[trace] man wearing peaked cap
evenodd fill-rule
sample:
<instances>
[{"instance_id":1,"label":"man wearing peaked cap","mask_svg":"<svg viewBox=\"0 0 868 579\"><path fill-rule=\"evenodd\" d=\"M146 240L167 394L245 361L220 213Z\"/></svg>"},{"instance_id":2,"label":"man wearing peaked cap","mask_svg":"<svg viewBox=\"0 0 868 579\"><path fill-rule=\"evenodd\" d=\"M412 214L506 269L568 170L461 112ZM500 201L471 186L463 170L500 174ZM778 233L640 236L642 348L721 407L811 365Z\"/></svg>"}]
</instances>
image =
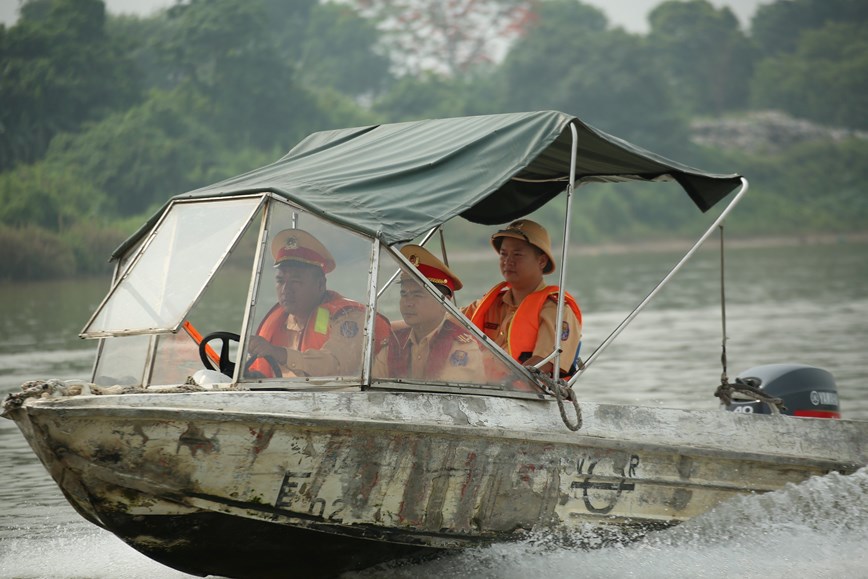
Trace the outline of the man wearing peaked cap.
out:
<instances>
[{"instance_id":1,"label":"man wearing peaked cap","mask_svg":"<svg viewBox=\"0 0 868 579\"><path fill-rule=\"evenodd\" d=\"M422 246L410 244L402 247L401 252L419 272L436 286L448 297L452 297L455 291L460 290L463 286L461 280L439 259ZM402 278L414 282L414 278L405 272Z\"/></svg>"},{"instance_id":2,"label":"man wearing peaked cap","mask_svg":"<svg viewBox=\"0 0 868 579\"><path fill-rule=\"evenodd\" d=\"M568 375L577 360L582 331L581 312L574 298L566 292L561 328L556 329L558 290L556 285L546 286L542 276L556 271L549 233L536 222L520 218L492 235L491 244L500 256L500 270L504 280L489 291L486 295L462 310L469 319L516 360L528 366L534 365L551 354L557 344L562 350L560 361L560 375ZM550 362L542 367L543 371L552 373L554 365Z\"/></svg>"},{"instance_id":3,"label":"man wearing peaked cap","mask_svg":"<svg viewBox=\"0 0 868 579\"><path fill-rule=\"evenodd\" d=\"M381 351L376 358L373 373L374 378L404 379L456 383L470 383L484 380L482 354L476 341L461 325L451 320L447 311L438 299L429 293L412 273L406 271L401 275L400 311L407 326L396 330L390 340L388 349ZM406 245L400 249L405 258L447 298L451 298L462 286L462 282L445 264L423 247L416 245Z\"/></svg>"},{"instance_id":4,"label":"man wearing peaked cap","mask_svg":"<svg viewBox=\"0 0 868 579\"><path fill-rule=\"evenodd\" d=\"M327 289L326 275L336 269L335 261L328 249L310 233L299 229L286 229L277 234L272 241L271 249L274 260L276 290L278 302L265 317L248 345L248 353L256 359L250 366L251 376L274 377L274 372L268 358L278 364L282 375L311 376L336 376L359 374L361 369L366 309L364 305ZM389 322L380 316L375 325L375 344L384 345L390 333Z\"/></svg>"},{"instance_id":5,"label":"man wearing peaked cap","mask_svg":"<svg viewBox=\"0 0 868 579\"><path fill-rule=\"evenodd\" d=\"M272 241L271 248L275 268L279 267L283 262L295 262L319 267L326 275L335 269L335 261L328 249L317 239L309 233L300 229L286 229L277 234Z\"/></svg>"}]
</instances>

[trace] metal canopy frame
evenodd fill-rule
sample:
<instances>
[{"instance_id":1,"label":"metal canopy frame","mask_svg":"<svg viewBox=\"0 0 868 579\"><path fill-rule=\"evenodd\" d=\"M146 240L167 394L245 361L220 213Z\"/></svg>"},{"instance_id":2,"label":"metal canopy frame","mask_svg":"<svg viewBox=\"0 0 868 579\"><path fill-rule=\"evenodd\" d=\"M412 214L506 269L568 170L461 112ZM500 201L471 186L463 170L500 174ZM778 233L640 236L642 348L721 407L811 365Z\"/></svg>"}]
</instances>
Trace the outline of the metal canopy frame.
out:
<instances>
[{"instance_id":1,"label":"metal canopy frame","mask_svg":"<svg viewBox=\"0 0 868 579\"><path fill-rule=\"evenodd\" d=\"M581 363L577 371L567 382L568 387L573 387L577 380L615 339L689 260L715 229L719 227L748 190L749 184L745 177L739 177L741 185L737 193L720 214L687 252L652 290L591 354L585 362ZM576 175L578 142L579 136L574 121L569 124L571 135L570 164L569 175L561 179L567 182L566 193L566 204L563 227L563 241L561 251L561 263L558 284L559 289L557 303L556 328L560 328L563 324L565 301L565 291L568 269L567 255L569 246L573 199L576 188ZM526 369L518 363L472 324L464 323L466 329L485 342L500 358L509 362L523 375L542 388ZM553 362L553 377L556 382L560 377L560 359L563 352L558 343L550 354L534 365L537 370L549 362ZM419 244L424 245L440 228L439 226L429 230ZM375 296L379 297L400 273L396 271ZM401 262L410 265L394 247L387 245L391 253ZM450 303L444 306L455 315L459 310ZM419 276L424 286L430 286L424 276ZM433 286L426 289L433 295L438 295ZM464 321L464 316L457 316L458 321Z\"/></svg>"},{"instance_id":2,"label":"metal canopy frame","mask_svg":"<svg viewBox=\"0 0 868 579\"><path fill-rule=\"evenodd\" d=\"M738 192L720 214L688 251L673 267L669 272L612 332L593 352L568 382L569 387L573 385L584 372L629 324L648 304L694 254L715 230L720 226L731 211L748 191L749 183L745 178L741 176L741 186ZM563 305L559 304L559 315Z\"/></svg>"},{"instance_id":3,"label":"metal canopy frame","mask_svg":"<svg viewBox=\"0 0 868 579\"><path fill-rule=\"evenodd\" d=\"M715 229L719 227L748 190L749 186L748 182L744 177L740 177L741 185L738 192L720 214L688 251L667 274L594 351L569 380L567 384L571 388L585 371L648 304L693 255L712 233ZM576 175L578 136L574 121L569 124L572 138L570 156L570 172L568 178L566 206L564 219L563 240L561 252L561 263L558 286L559 290L557 303L556 330L562 326L565 301L565 285L568 267L567 254L572 214L572 203L576 185ZM554 350L534 366L537 370L552 360L553 364L553 377L556 382L560 375L560 358L563 350L556 343Z\"/></svg>"}]
</instances>

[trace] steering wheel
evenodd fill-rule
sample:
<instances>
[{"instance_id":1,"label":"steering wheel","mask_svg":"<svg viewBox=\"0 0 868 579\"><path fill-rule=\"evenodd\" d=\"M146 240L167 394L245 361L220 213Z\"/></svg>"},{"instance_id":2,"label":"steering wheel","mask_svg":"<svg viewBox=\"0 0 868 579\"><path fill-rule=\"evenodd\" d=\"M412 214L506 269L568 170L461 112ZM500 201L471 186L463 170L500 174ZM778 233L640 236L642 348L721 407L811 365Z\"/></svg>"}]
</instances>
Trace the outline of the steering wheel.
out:
<instances>
[{"instance_id":1,"label":"steering wheel","mask_svg":"<svg viewBox=\"0 0 868 579\"><path fill-rule=\"evenodd\" d=\"M251 355L244 366L244 371L243 375L246 377L257 378L265 378L265 375L257 371L250 371L251 366L257 359L261 358L267 362L273 373L274 377L279 378L283 377L280 367L276 360L271 355L257 356Z\"/></svg>"},{"instance_id":2,"label":"steering wheel","mask_svg":"<svg viewBox=\"0 0 868 579\"><path fill-rule=\"evenodd\" d=\"M234 376L236 363L229 359L229 351L230 341L240 342L240 338L239 334L230 332L218 331L204 336L199 344L199 352L200 358L206 368L217 370L228 376ZM213 362L208 355L207 349L209 342L217 339L221 340L222 345L220 351L220 355L218 363L219 368L214 367Z\"/></svg>"},{"instance_id":3,"label":"steering wheel","mask_svg":"<svg viewBox=\"0 0 868 579\"><path fill-rule=\"evenodd\" d=\"M199 345L199 352L200 358L206 368L215 369L228 376L234 376L236 363L229 359L229 347L231 341L239 342L240 338L239 334L231 332L217 331L203 337ZM274 377L283 378L282 372L278 363L272 356L267 355L265 356L251 356L244 365L244 376L258 378L266 377L260 373L255 371L249 373L249 369L256 360L261 357L268 363L273 373ZM213 362L208 355L207 350L207 346L210 341L220 339L222 344L220 351L220 355L218 364L220 368L214 368Z\"/></svg>"}]
</instances>

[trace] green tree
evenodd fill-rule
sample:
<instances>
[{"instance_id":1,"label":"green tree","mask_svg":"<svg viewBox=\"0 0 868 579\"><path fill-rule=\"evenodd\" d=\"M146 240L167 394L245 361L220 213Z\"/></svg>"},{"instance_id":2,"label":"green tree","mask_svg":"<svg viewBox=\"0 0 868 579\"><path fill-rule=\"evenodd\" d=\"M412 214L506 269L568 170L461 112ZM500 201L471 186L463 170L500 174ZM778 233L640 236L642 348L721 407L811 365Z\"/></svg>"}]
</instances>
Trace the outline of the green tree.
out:
<instances>
[{"instance_id":1,"label":"green tree","mask_svg":"<svg viewBox=\"0 0 868 579\"><path fill-rule=\"evenodd\" d=\"M672 91L687 110L700 114L718 114L725 111L744 108L748 101L749 89L756 53L750 41L741 30L737 19L729 8L716 9L706 0L668 1L657 6L648 16L651 28L648 38L648 46L661 62L664 72L672 87Z\"/></svg>"},{"instance_id":2,"label":"green tree","mask_svg":"<svg viewBox=\"0 0 868 579\"><path fill-rule=\"evenodd\" d=\"M608 29L606 17L597 9L571 0L557 0L540 4L534 24L528 27L527 33L513 45L497 74L500 108L513 111L522 110L556 109L575 114L598 128L645 146L673 154L679 151L686 138L686 123L680 118L659 66L648 52L642 38L618 29Z\"/></svg>"},{"instance_id":3,"label":"green tree","mask_svg":"<svg viewBox=\"0 0 868 579\"><path fill-rule=\"evenodd\" d=\"M167 61L161 48L170 43L175 30L165 11L152 17L144 18L129 15L109 16L106 22L106 33L132 64L138 75L139 81L145 91L157 89L167 91L177 86L181 80L173 63Z\"/></svg>"},{"instance_id":4,"label":"green tree","mask_svg":"<svg viewBox=\"0 0 868 579\"><path fill-rule=\"evenodd\" d=\"M305 51L305 46L309 39L309 29L314 12L320 4L319 0L262 0L266 16L266 27L263 32L276 43L280 57L293 65L297 65Z\"/></svg>"},{"instance_id":5,"label":"green tree","mask_svg":"<svg viewBox=\"0 0 868 579\"><path fill-rule=\"evenodd\" d=\"M388 59L373 52L378 36L375 28L346 6L322 5L315 0L187 0L147 20L125 18L112 20L112 33L127 39L131 46L130 51L145 74L150 86L169 91L183 87L204 97L190 114L214 129L233 148L246 144L263 150L286 149L312 131L333 126L332 116L345 121L347 114L345 102L333 111L335 97L328 90L339 90L353 97L375 92L388 83Z\"/></svg>"},{"instance_id":6,"label":"green tree","mask_svg":"<svg viewBox=\"0 0 868 579\"><path fill-rule=\"evenodd\" d=\"M58 232L80 222L90 220L102 212L105 197L78 166L41 161L31 165L19 165L12 170L0 174L0 224L15 227L35 226Z\"/></svg>"},{"instance_id":7,"label":"green tree","mask_svg":"<svg viewBox=\"0 0 868 579\"><path fill-rule=\"evenodd\" d=\"M267 149L276 144L288 147L309 131L309 127L323 121L322 116L310 96L295 82L295 67L282 56L275 38L263 32L270 29L267 6L264 0L192 0L174 6L168 11L169 25L173 32L172 40L161 48L164 61L173 64L173 76L181 84L189 84L196 93L206 97L206 102L197 111L199 121L212 127L235 146L254 144ZM290 130L293 119L302 120L297 130Z\"/></svg>"},{"instance_id":8,"label":"green tree","mask_svg":"<svg viewBox=\"0 0 868 579\"><path fill-rule=\"evenodd\" d=\"M124 53L105 32L105 7L102 0L31 0L22 5L19 23L9 29L0 28L0 172L19 162L29 163L41 158L53 137L60 132L77 130L83 123L100 118L111 111L128 106L140 97L140 89L136 80L136 73Z\"/></svg>"},{"instance_id":9,"label":"green tree","mask_svg":"<svg viewBox=\"0 0 868 579\"><path fill-rule=\"evenodd\" d=\"M751 22L751 35L765 56L774 56L784 53L791 53L795 51L802 32L822 28L829 22L855 23L868 21L868 4L863 0L781 0L768 4L760 4Z\"/></svg>"},{"instance_id":10,"label":"green tree","mask_svg":"<svg viewBox=\"0 0 868 579\"><path fill-rule=\"evenodd\" d=\"M729 164L737 167L750 179L752 192L736 210L739 216L731 224L732 229L755 235L787 235L823 232L863 232L868 218L868 196L864 196L864 184L868 178L868 141L861 139L849 139L838 142L820 141L805 142L771 155L748 155L738 151L722 152L720 156L729 159Z\"/></svg>"},{"instance_id":11,"label":"green tree","mask_svg":"<svg viewBox=\"0 0 868 579\"><path fill-rule=\"evenodd\" d=\"M859 129L868 129L868 101L865 97L868 92L868 23L842 23L830 22L825 27L803 33L794 53L790 54L783 53L764 60L758 67L752 86L754 104L759 107L783 109L795 116L833 125Z\"/></svg>"},{"instance_id":12,"label":"green tree","mask_svg":"<svg viewBox=\"0 0 868 579\"><path fill-rule=\"evenodd\" d=\"M374 103L373 110L381 115L390 122L460 116L476 112L474 105L478 100L477 96L481 90L485 90L485 83L489 81L478 76L471 76L456 78L433 73L425 73L418 76L403 76L394 83L390 90ZM490 103L486 113L494 112Z\"/></svg>"},{"instance_id":13,"label":"green tree","mask_svg":"<svg viewBox=\"0 0 868 579\"><path fill-rule=\"evenodd\" d=\"M376 48L380 35L374 23L361 17L349 6L327 3L315 5L311 10L304 34L305 39L298 62L301 80L307 85L317 87L330 87L349 95L375 95L381 93L388 85L392 79L389 71L390 63L388 56L378 53Z\"/></svg>"},{"instance_id":14,"label":"green tree","mask_svg":"<svg viewBox=\"0 0 868 579\"><path fill-rule=\"evenodd\" d=\"M172 93L156 93L147 102L120 113L115 113L81 133L62 135L53 141L46 158L52 163L67 167L75 167L88 177L94 187L105 194L104 210L111 215L124 217L139 214L177 194L204 184L203 178L218 161L221 146L220 139L206 124L199 122L188 112L202 105L204 98L192 92L179 89Z\"/></svg>"}]
</instances>

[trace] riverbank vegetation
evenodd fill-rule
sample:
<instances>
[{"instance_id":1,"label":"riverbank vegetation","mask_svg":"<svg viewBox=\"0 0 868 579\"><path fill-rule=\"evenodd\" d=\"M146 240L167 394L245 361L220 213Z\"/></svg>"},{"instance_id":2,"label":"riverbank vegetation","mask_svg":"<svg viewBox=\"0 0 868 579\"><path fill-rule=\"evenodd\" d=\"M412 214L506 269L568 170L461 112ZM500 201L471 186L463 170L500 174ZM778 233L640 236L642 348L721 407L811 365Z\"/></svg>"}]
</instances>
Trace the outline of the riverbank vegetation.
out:
<instances>
[{"instance_id":1,"label":"riverbank vegetation","mask_svg":"<svg viewBox=\"0 0 868 579\"><path fill-rule=\"evenodd\" d=\"M747 175L752 187L731 227L742 235L777 236L864 231L868 222L868 104L868 5L862 0L780 0L760 6L749 25L742 27L731 11L704 0L664 1L650 13L648 34L633 34L611 25L601 11L576 0L492 0L443 3L418 0L186 0L146 18L108 15L102 0L25 0L15 25L0 28L0 244L8 257L0 263L0 279L35 279L107 272L109 253L172 196L272 162L313 131L414 119L542 109L563 110L600 129L671 158L706 170ZM602 185L581 190L580 211L572 238L585 244L641 241L694 234L695 210L645 187ZM757 134L753 113L772 109L789 121L769 139ZM731 136L724 120L739 119L754 131Z\"/></svg>"}]
</instances>

